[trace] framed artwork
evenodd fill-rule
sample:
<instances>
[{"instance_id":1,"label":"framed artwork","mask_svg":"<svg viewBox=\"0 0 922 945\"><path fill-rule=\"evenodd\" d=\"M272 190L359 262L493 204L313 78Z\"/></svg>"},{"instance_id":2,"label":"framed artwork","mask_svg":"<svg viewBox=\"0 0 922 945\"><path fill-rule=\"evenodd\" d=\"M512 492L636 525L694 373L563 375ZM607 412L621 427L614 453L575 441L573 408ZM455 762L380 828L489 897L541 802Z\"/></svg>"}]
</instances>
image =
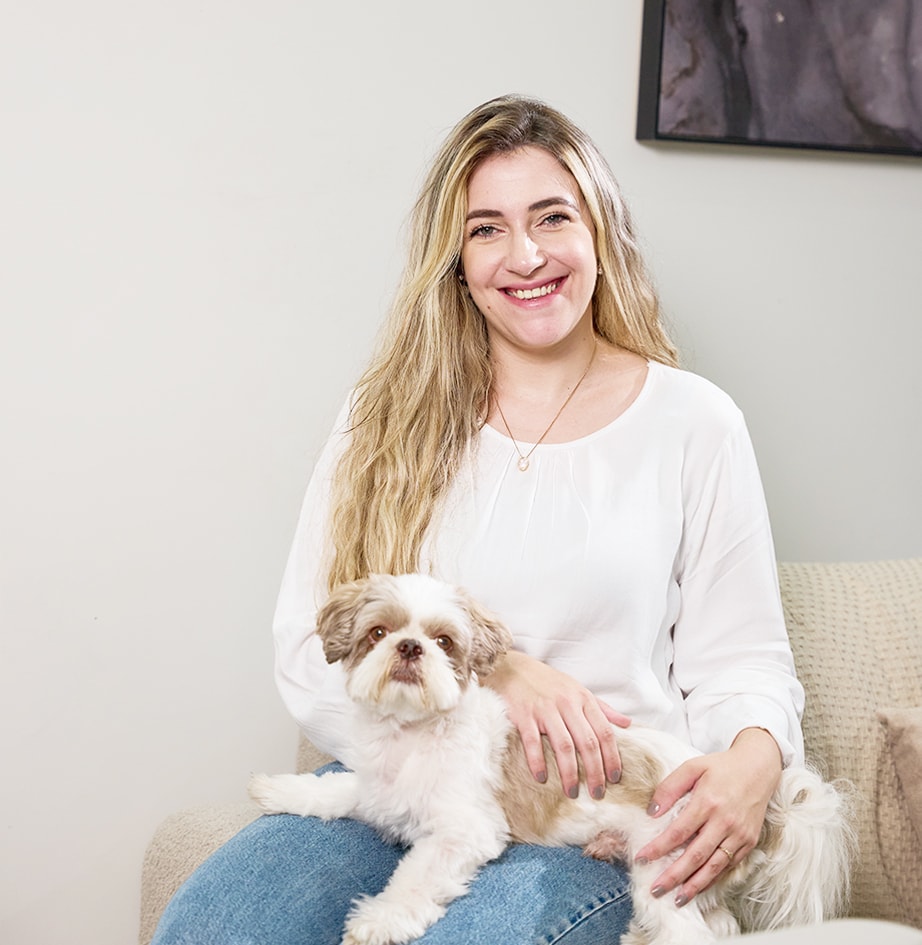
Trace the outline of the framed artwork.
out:
<instances>
[{"instance_id":1,"label":"framed artwork","mask_svg":"<svg viewBox=\"0 0 922 945\"><path fill-rule=\"evenodd\" d=\"M839 150L922 156L922 0L644 0L637 138L646 141L672 140Z\"/></svg>"}]
</instances>

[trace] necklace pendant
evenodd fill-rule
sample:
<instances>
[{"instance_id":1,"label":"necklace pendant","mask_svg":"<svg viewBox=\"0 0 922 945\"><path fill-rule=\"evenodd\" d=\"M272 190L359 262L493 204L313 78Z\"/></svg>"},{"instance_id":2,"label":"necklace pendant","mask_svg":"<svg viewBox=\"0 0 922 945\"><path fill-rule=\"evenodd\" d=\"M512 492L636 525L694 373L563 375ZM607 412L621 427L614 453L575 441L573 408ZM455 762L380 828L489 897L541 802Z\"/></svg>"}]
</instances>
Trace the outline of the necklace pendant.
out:
<instances>
[{"instance_id":1,"label":"necklace pendant","mask_svg":"<svg viewBox=\"0 0 922 945\"><path fill-rule=\"evenodd\" d=\"M528 457L523 456L518 459L518 469L522 472L526 472L530 465Z\"/></svg>"}]
</instances>

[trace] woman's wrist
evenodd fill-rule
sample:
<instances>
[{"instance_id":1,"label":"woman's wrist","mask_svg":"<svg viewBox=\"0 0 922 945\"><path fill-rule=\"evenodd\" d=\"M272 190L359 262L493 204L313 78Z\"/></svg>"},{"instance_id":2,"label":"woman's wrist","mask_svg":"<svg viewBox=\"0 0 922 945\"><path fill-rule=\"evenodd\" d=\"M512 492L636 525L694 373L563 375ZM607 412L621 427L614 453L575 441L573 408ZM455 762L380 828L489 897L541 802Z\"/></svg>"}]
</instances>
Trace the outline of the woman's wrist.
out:
<instances>
[{"instance_id":1,"label":"woman's wrist","mask_svg":"<svg viewBox=\"0 0 922 945\"><path fill-rule=\"evenodd\" d=\"M777 741L768 729L754 726L742 729L735 737L730 746L731 750L748 751L755 754L764 759L766 764L776 764L779 773L784 768L782 751Z\"/></svg>"},{"instance_id":2,"label":"woman's wrist","mask_svg":"<svg viewBox=\"0 0 922 945\"><path fill-rule=\"evenodd\" d=\"M496 660L489 674L480 678L481 684L498 691L502 689L505 683L514 678L518 672L531 658L521 651L509 650Z\"/></svg>"}]
</instances>

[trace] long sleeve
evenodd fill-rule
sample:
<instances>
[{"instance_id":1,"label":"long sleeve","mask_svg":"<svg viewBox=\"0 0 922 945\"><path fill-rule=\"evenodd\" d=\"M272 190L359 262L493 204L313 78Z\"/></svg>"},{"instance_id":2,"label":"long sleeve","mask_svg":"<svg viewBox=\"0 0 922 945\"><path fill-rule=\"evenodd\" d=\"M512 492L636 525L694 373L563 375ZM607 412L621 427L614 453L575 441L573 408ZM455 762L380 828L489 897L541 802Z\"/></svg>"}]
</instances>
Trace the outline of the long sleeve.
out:
<instances>
[{"instance_id":1,"label":"long sleeve","mask_svg":"<svg viewBox=\"0 0 922 945\"><path fill-rule=\"evenodd\" d=\"M317 462L307 489L279 593L273 624L276 684L286 707L304 732L318 748L348 764L349 742L347 727L346 699L340 665L327 663L315 627L316 614L326 597L326 540L332 475L347 438L348 404L341 412L332 435L327 442Z\"/></svg>"},{"instance_id":2,"label":"long sleeve","mask_svg":"<svg viewBox=\"0 0 922 945\"><path fill-rule=\"evenodd\" d=\"M785 765L803 761L803 746L799 718L803 708L803 690L795 675L778 588L774 551L766 505L752 445L740 414L709 466L696 463L683 484L687 505L677 573L681 603L674 629L674 678L683 695L692 743L706 752L726 748L740 730L752 726L767 729L779 744Z\"/></svg>"}]
</instances>

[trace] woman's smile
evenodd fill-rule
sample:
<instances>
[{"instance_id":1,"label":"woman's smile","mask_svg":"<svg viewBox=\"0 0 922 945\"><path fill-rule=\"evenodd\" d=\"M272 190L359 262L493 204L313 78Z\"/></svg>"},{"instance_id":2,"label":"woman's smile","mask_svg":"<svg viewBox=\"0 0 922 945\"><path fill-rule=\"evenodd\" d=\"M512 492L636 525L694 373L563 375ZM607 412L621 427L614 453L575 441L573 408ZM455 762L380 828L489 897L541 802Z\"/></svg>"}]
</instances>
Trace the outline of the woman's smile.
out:
<instances>
[{"instance_id":1,"label":"woman's smile","mask_svg":"<svg viewBox=\"0 0 922 945\"><path fill-rule=\"evenodd\" d=\"M528 301L549 296L555 293L563 283L563 277L531 288L509 288L505 289L506 294L520 301Z\"/></svg>"}]
</instances>

